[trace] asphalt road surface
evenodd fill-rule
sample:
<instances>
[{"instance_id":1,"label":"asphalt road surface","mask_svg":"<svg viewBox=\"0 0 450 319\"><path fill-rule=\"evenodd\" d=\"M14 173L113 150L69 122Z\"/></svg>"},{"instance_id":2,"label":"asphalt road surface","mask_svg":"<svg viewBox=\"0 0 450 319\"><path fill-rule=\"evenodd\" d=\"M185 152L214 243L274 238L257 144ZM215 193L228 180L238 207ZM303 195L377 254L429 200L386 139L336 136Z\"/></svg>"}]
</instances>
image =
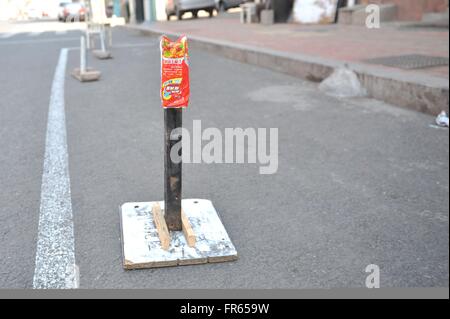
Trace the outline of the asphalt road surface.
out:
<instances>
[{"instance_id":1,"label":"asphalt road surface","mask_svg":"<svg viewBox=\"0 0 450 319\"><path fill-rule=\"evenodd\" d=\"M69 75L79 62L79 30L8 33L8 26L2 25L0 37L0 288L32 288L34 275L43 267L36 262L38 242L56 246L65 245L79 268L79 288L301 288L364 287L367 274L364 269L371 263L380 266L380 287L444 287L449 285L448 255L449 251L449 130L433 127L433 117L398 108L372 99L337 99L318 92L316 84L191 49L191 102L182 119L189 130L194 120L201 119L203 128L279 128L279 165L276 175L259 175L259 164L184 164L183 197L204 198L213 202L239 254L237 262L129 271L122 269L119 216L119 206L125 202L163 200L163 115L159 99L160 63L157 39L122 29L114 29L113 59L101 61L89 56L89 65L102 72L101 81L82 84ZM38 232L42 205L47 205L56 213L66 214L66 232L55 238L44 238L46 234ZM53 165L68 163L68 171L59 177L70 181L70 189L62 190L45 183L52 168L43 169L46 159ZM50 161L60 151L46 144L46 133L66 144L68 157ZM54 127L48 113L56 99L60 107L56 120L65 120L67 137L60 135L65 127ZM50 271L59 272L57 263L45 263L45 254L39 257ZM63 101L50 97L55 82ZM60 60L62 48L67 48L67 62ZM62 77L55 81L58 66Z\"/></svg>"}]
</instances>

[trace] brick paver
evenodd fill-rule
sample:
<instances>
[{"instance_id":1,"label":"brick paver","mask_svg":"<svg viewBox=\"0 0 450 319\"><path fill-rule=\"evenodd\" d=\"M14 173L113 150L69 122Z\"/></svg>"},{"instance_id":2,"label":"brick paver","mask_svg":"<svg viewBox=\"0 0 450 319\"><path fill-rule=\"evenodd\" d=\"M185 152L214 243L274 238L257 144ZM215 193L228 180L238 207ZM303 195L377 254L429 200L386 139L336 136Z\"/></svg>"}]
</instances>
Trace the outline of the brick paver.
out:
<instances>
[{"instance_id":1,"label":"brick paver","mask_svg":"<svg viewBox=\"0 0 450 319\"><path fill-rule=\"evenodd\" d=\"M411 54L422 54L449 58L449 29L412 27L401 24L382 25L380 29L369 29L359 26L331 25L301 25L293 23L265 26L258 24L241 24L238 18L238 13L230 13L211 18L185 19L181 21L174 20L154 23L152 27L167 32L174 32L233 42L287 52L351 62L362 62L367 59L378 57ZM448 66L408 71L412 73L419 72L439 77L448 78L449 70Z\"/></svg>"}]
</instances>

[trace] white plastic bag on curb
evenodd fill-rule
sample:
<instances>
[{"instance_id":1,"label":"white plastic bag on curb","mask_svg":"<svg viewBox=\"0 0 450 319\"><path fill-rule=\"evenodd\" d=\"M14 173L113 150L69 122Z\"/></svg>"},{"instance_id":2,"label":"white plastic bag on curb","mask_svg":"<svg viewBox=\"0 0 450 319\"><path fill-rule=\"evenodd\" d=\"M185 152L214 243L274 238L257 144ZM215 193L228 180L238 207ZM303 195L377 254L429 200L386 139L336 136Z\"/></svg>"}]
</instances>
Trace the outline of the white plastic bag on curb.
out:
<instances>
[{"instance_id":1,"label":"white plastic bag on curb","mask_svg":"<svg viewBox=\"0 0 450 319\"><path fill-rule=\"evenodd\" d=\"M436 120L436 124L441 127L449 127L449 118L445 111L443 111L437 116Z\"/></svg>"},{"instance_id":2,"label":"white plastic bag on curb","mask_svg":"<svg viewBox=\"0 0 450 319\"><path fill-rule=\"evenodd\" d=\"M319 86L319 90L329 95L342 98L349 97L359 97L366 96L367 92L365 88L363 88L355 72L354 72L347 68L339 68L334 71L329 77L322 81Z\"/></svg>"}]
</instances>

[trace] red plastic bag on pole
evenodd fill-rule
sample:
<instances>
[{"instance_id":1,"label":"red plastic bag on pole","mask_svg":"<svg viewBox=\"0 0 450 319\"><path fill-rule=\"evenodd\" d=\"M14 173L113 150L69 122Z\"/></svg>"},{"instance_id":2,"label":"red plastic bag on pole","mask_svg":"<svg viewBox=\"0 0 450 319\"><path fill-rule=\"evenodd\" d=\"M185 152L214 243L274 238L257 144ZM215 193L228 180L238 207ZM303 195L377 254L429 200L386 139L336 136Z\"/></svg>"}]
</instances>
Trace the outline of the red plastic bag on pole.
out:
<instances>
[{"instance_id":1,"label":"red plastic bag on pole","mask_svg":"<svg viewBox=\"0 0 450 319\"><path fill-rule=\"evenodd\" d=\"M161 96L162 106L165 108L184 108L188 107L190 91L189 76L188 45L186 36L182 36L175 41L171 41L168 37L162 35L160 44L161 54Z\"/></svg>"}]
</instances>

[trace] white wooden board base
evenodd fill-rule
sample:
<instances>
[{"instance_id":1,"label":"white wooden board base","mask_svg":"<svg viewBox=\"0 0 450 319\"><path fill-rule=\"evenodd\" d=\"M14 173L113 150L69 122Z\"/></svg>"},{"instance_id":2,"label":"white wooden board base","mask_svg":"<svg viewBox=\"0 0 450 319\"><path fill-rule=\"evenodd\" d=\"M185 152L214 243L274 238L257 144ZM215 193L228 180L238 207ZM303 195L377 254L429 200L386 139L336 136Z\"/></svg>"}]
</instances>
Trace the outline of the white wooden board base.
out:
<instances>
[{"instance_id":1,"label":"white wooden board base","mask_svg":"<svg viewBox=\"0 0 450 319\"><path fill-rule=\"evenodd\" d=\"M122 234L123 264L125 269L134 269L199 264L230 261L237 260L237 252L228 235L211 201L203 199L182 199L182 205L183 209L190 222L196 236L196 247L189 247L182 231L170 231L171 239L170 247L168 251L162 249L152 214L152 209L154 202L130 202L122 205L120 215ZM160 208L164 211L164 201L159 201Z\"/></svg>"},{"instance_id":2,"label":"white wooden board base","mask_svg":"<svg viewBox=\"0 0 450 319\"><path fill-rule=\"evenodd\" d=\"M97 50L93 50L93 55L97 58L102 60L105 59L111 59L112 57L112 53L108 51Z\"/></svg>"},{"instance_id":3,"label":"white wooden board base","mask_svg":"<svg viewBox=\"0 0 450 319\"><path fill-rule=\"evenodd\" d=\"M71 74L72 74L72 76L81 82L90 82L99 80L100 76L101 76L101 72L94 70L90 68L87 69L86 72L81 73L79 68L75 68Z\"/></svg>"}]
</instances>

